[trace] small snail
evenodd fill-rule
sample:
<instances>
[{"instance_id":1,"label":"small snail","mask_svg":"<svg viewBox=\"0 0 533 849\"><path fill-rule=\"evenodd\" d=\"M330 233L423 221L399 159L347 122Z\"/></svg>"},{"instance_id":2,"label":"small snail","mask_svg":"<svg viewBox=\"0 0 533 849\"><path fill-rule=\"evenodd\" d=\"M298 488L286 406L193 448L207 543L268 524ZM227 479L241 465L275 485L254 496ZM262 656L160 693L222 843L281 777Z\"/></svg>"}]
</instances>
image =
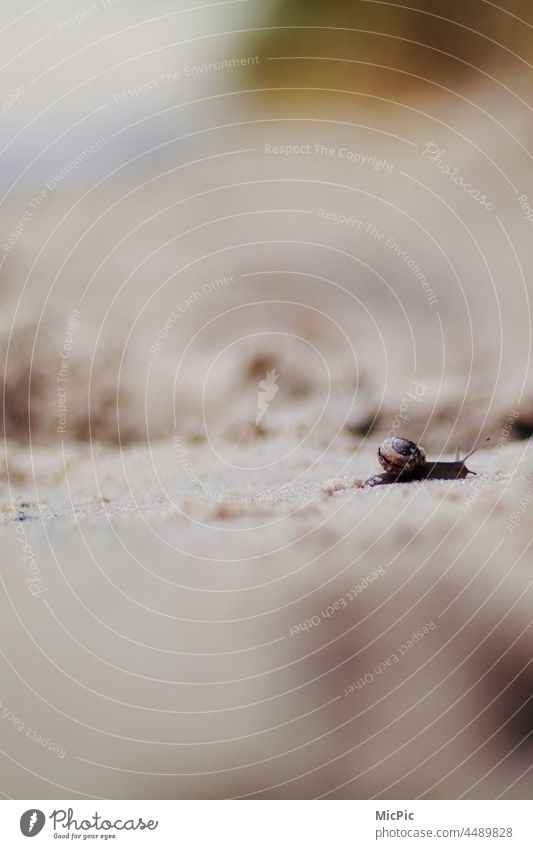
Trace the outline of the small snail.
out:
<instances>
[{"instance_id":1,"label":"small snail","mask_svg":"<svg viewBox=\"0 0 533 849\"><path fill-rule=\"evenodd\" d=\"M405 482L425 480L452 480L465 478L470 474L477 474L466 467L466 462L484 443L479 444L473 449L461 460L458 455L455 462L427 462L424 449L411 441L400 437L385 439L378 448L378 461L386 472L372 476L364 482L365 486L375 486L399 482Z\"/></svg>"}]
</instances>

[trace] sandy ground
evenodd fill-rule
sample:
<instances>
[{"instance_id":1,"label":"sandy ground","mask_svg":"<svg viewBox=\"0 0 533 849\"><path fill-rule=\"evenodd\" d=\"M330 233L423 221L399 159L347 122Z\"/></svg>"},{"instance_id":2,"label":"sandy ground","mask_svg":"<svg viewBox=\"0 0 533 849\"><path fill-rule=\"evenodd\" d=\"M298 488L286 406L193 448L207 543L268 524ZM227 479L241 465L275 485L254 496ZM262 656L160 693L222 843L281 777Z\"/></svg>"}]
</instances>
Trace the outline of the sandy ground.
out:
<instances>
[{"instance_id":1,"label":"sandy ground","mask_svg":"<svg viewBox=\"0 0 533 849\"><path fill-rule=\"evenodd\" d=\"M316 444L297 456L288 440L262 438L254 457L258 466L279 452L290 455L280 469L207 493L188 480L171 444L117 451L82 449L15 453L13 480L2 487L3 611L1 622L4 671L2 738L4 787L15 797L245 797L522 798L531 794L529 730L530 719L531 573L529 501L533 484L533 457L528 442L501 445L472 457L471 467L481 474L463 481L413 483L371 490L354 488L354 481L376 470L371 445L357 452L347 444L316 465ZM203 486L221 483L209 475L210 449L191 446L189 460ZM249 459L247 447L240 448L242 465Z\"/></svg>"}]
</instances>

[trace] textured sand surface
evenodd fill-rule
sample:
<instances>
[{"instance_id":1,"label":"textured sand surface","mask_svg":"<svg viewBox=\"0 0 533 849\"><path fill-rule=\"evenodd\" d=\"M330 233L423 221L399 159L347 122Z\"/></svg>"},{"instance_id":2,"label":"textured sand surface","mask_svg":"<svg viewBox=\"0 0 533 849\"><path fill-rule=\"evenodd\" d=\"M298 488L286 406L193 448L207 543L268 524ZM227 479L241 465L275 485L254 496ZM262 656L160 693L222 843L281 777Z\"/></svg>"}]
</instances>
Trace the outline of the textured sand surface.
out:
<instances>
[{"instance_id":1,"label":"textured sand surface","mask_svg":"<svg viewBox=\"0 0 533 849\"><path fill-rule=\"evenodd\" d=\"M530 795L528 727L530 719L531 571L529 502L533 485L533 458L527 442L479 453L470 464L482 476L458 482L433 482L360 490L352 482L376 468L370 449L355 453L347 446L316 466L289 461L269 478L269 489L234 480L218 498L195 493L168 444L123 451L70 449L63 454L36 450L33 465L19 452L16 484L2 487L2 526L4 612L1 620L4 692L2 739L5 785L15 797L195 797L199 796L445 798L523 797ZM213 485L206 446L196 446L190 454L199 478ZM257 461L291 448L281 440L263 440ZM522 500L524 507L519 523L510 517ZM30 728L50 743L39 744Z\"/></svg>"}]
</instances>

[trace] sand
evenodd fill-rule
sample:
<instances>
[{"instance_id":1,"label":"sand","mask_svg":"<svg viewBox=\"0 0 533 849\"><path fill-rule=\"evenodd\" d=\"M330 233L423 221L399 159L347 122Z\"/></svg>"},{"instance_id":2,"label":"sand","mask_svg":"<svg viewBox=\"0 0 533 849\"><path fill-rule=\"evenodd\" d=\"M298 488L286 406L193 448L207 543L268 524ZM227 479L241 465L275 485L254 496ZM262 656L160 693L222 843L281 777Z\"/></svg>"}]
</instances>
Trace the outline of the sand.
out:
<instances>
[{"instance_id":1,"label":"sand","mask_svg":"<svg viewBox=\"0 0 533 849\"><path fill-rule=\"evenodd\" d=\"M235 480L229 487L210 473L210 452L204 445L190 447L190 462L203 485L222 488L206 493L188 479L171 443L123 450L66 448L64 453L35 450L31 464L26 453L14 450L16 477L2 492L4 613L1 624L5 679L3 709L4 786L12 796L48 798L137 797L375 798L522 798L530 792L528 722L531 587L529 517L533 457L528 443L519 442L480 452L470 463L480 476L457 482L423 482L361 491L353 483L377 467L370 446L357 453L348 445L315 464L316 446L267 476L268 486ZM254 458L257 464L292 449L288 440L263 438ZM248 460L248 448L240 447L242 463Z\"/></svg>"}]
</instances>

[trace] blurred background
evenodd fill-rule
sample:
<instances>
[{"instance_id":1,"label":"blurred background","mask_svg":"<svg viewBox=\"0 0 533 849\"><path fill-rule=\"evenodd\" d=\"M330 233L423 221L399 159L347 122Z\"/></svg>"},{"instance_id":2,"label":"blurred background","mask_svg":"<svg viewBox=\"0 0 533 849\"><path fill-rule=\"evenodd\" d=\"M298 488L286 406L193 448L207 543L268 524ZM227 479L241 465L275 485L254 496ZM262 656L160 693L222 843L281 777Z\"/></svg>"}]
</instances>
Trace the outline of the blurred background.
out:
<instances>
[{"instance_id":1,"label":"blurred background","mask_svg":"<svg viewBox=\"0 0 533 849\"><path fill-rule=\"evenodd\" d=\"M3 410L0 472L5 568L5 717L1 725L7 796L31 797L361 796L518 796L530 792L530 639L527 505L531 499L530 437L533 433L531 338L533 190L532 147L533 16L527 0L413 0L408 4L371 0L151 0L48 0L34 4L26 0L0 10L0 339ZM494 452L471 462L484 482L406 488L388 495L353 491L353 482L376 470L376 447L387 434L408 436L439 457L490 434ZM389 677L372 672L429 621L440 623ZM320 613L382 567L386 572L335 618ZM16 718L66 750L60 758L16 730ZM366 674L375 680L351 701L343 691ZM291 628L315 617L322 624L291 638ZM521 517L515 533L505 531L514 513Z\"/></svg>"},{"instance_id":2,"label":"blurred background","mask_svg":"<svg viewBox=\"0 0 533 849\"><path fill-rule=\"evenodd\" d=\"M313 418L322 407L330 371L333 433L342 414L356 430L386 432L413 380L425 383L424 399L414 408L411 435L450 449L504 423L511 408L520 404L522 435L531 433L530 318L529 298L531 221L527 211L532 195L530 142L531 26L526 3L420 3L414 8L382 2L296 2L152 3L119 2L75 8L56 1L16 12L6 6L1 34L9 47L2 73L3 96L1 173L3 250L1 280L6 405L4 431L9 438L27 439L30 431L28 381L31 385L31 432L34 440L56 440L58 421L57 374L65 328L74 308L81 312L69 363L67 432L60 437L116 443L120 442L167 438L175 425L202 431L202 384L222 341L229 346L212 367L208 397L213 428L232 438L237 422L253 422L248 383L258 356L291 374L283 391L291 420ZM209 291L165 327L174 310L202 287L231 276L232 283Z\"/></svg>"}]
</instances>

